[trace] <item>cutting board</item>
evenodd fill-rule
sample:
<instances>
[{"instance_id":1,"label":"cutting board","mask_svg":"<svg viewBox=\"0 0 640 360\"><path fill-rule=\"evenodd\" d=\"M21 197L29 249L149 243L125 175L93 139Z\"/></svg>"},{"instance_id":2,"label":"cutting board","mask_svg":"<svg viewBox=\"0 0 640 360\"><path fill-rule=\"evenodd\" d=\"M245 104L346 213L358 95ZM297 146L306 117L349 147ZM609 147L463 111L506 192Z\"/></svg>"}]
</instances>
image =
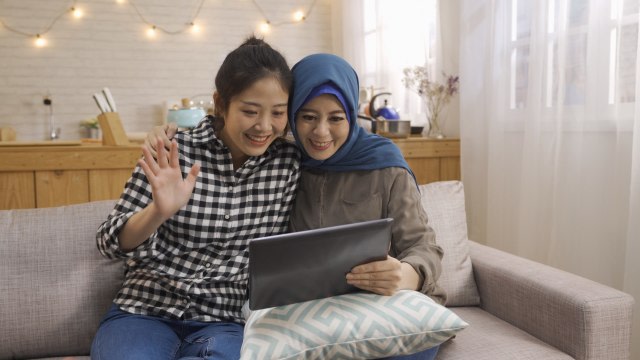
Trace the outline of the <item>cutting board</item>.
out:
<instances>
[{"instance_id":1,"label":"cutting board","mask_svg":"<svg viewBox=\"0 0 640 360\"><path fill-rule=\"evenodd\" d=\"M54 141L0 141L0 146L32 146L30 147L37 146L68 146L81 145L81 140L56 140Z\"/></svg>"}]
</instances>

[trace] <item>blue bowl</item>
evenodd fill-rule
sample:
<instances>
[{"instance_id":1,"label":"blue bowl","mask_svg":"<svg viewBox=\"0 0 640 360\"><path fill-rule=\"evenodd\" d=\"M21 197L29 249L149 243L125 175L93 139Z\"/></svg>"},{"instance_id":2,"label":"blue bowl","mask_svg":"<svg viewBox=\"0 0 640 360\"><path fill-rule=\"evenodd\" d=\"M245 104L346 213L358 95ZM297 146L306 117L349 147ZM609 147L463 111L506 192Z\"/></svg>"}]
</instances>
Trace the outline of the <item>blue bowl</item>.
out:
<instances>
[{"instance_id":1,"label":"blue bowl","mask_svg":"<svg viewBox=\"0 0 640 360\"><path fill-rule=\"evenodd\" d=\"M179 128L192 128L196 126L206 115L205 109L200 108L193 108L189 109L169 109L168 111L167 122L172 123L176 123Z\"/></svg>"}]
</instances>

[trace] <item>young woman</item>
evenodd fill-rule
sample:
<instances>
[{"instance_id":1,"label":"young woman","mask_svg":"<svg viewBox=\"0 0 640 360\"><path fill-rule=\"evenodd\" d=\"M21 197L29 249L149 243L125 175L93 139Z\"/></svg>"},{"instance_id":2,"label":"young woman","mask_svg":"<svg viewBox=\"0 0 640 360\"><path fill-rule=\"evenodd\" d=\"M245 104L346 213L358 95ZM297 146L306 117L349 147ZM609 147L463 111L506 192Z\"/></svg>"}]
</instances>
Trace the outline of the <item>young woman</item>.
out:
<instances>
[{"instance_id":1,"label":"young woman","mask_svg":"<svg viewBox=\"0 0 640 360\"><path fill-rule=\"evenodd\" d=\"M206 118L195 129L176 135L167 155L161 144L157 161L143 148L144 159L140 160L119 201L97 233L98 249L108 258L126 258L125 281L98 330L92 346L92 359L174 359L178 358L239 359L244 323L241 308L246 299L248 252L249 239L286 232L299 176L299 153L295 147L280 138L286 128L288 95L292 80L290 70L283 56L261 40L250 38L226 57L216 76L215 117Z\"/></svg>"},{"instance_id":2,"label":"young woman","mask_svg":"<svg viewBox=\"0 0 640 360\"><path fill-rule=\"evenodd\" d=\"M394 218L391 249L387 259L355 267L346 277L347 282L362 289L383 295L390 295L401 289L409 289L421 291L440 303L445 303L446 296L437 283L441 270L442 249L436 244L433 230L428 226L426 214L420 202L420 196L414 176L398 148L388 139L368 133L356 124L359 87L357 75L351 66L341 58L331 54L315 54L304 58L293 67L294 81L289 104L289 125L302 154L302 173L290 222L290 231L298 231L389 217ZM147 144L167 142L176 129L164 126L155 128L147 137ZM396 359L435 359L438 347L416 354Z\"/></svg>"}]
</instances>

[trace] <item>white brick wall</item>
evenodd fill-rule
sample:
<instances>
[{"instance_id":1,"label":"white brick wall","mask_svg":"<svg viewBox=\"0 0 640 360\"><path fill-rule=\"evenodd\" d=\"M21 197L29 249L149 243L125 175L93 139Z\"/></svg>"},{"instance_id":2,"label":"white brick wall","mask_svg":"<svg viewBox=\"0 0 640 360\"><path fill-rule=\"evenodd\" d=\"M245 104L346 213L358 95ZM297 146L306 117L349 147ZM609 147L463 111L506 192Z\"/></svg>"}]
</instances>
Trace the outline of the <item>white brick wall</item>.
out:
<instances>
[{"instance_id":1,"label":"white brick wall","mask_svg":"<svg viewBox=\"0 0 640 360\"><path fill-rule=\"evenodd\" d=\"M197 21L202 27L201 34L194 36L189 31L176 35L169 35L159 31L155 39L149 40L145 33L147 26L141 22L129 3L117 4L115 0L78 0L76 6L83 9L85 16L77 20L69 14L63 15L46 36L49 45L42 48L35 47L32 39L11 32L0 26L0 127L10 126L15 129L19 140L44 140L48 130L48 110L42 103L44 94L51 94L56 125L62 128L62 139L79 139L82 135L79 126L81 120L96 116L99 112L91 95L105 87L111 88L126 132L146 132L153 126L163 122L165 101L177 102L180 98L211 92L216 71L227 53L239 45L247 36L257 32L257 25L263 17L251 0L205 0ZM307 54L315 52L332 52L331 13L332 0L318 0L312 12L305 22L274 27L264 38L275 48L281 51L291 65ZM0 2L0 18L10 26L29 33L41 32L59 12L72 5L70 0L8 0ZM200 0L134 0L147 20L171 31L181 29L195 12ZM259 0L258 2L272 22L288 21L296 9L306 10L311 0Z\"/></svg>"}]
</instances>

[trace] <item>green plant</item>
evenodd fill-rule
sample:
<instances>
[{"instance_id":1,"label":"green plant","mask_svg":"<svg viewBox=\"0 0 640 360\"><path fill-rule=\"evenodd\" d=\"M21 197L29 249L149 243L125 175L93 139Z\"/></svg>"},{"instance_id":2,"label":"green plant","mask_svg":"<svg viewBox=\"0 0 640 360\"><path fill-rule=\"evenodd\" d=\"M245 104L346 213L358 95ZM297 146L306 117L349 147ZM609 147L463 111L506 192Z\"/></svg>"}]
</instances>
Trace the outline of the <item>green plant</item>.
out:
<instances>
[{"instance_id":1,"label":"green plant","mask_svg":"<svg viewBox=\"0 0 640 360\"><path fill-rule=\"evenodd\" d=\"M80 127L90 129L98 129L99 127L98 121L97 118L87 118L89 119L85 119L80 122Z\"/></svg>"}]
</instances>

